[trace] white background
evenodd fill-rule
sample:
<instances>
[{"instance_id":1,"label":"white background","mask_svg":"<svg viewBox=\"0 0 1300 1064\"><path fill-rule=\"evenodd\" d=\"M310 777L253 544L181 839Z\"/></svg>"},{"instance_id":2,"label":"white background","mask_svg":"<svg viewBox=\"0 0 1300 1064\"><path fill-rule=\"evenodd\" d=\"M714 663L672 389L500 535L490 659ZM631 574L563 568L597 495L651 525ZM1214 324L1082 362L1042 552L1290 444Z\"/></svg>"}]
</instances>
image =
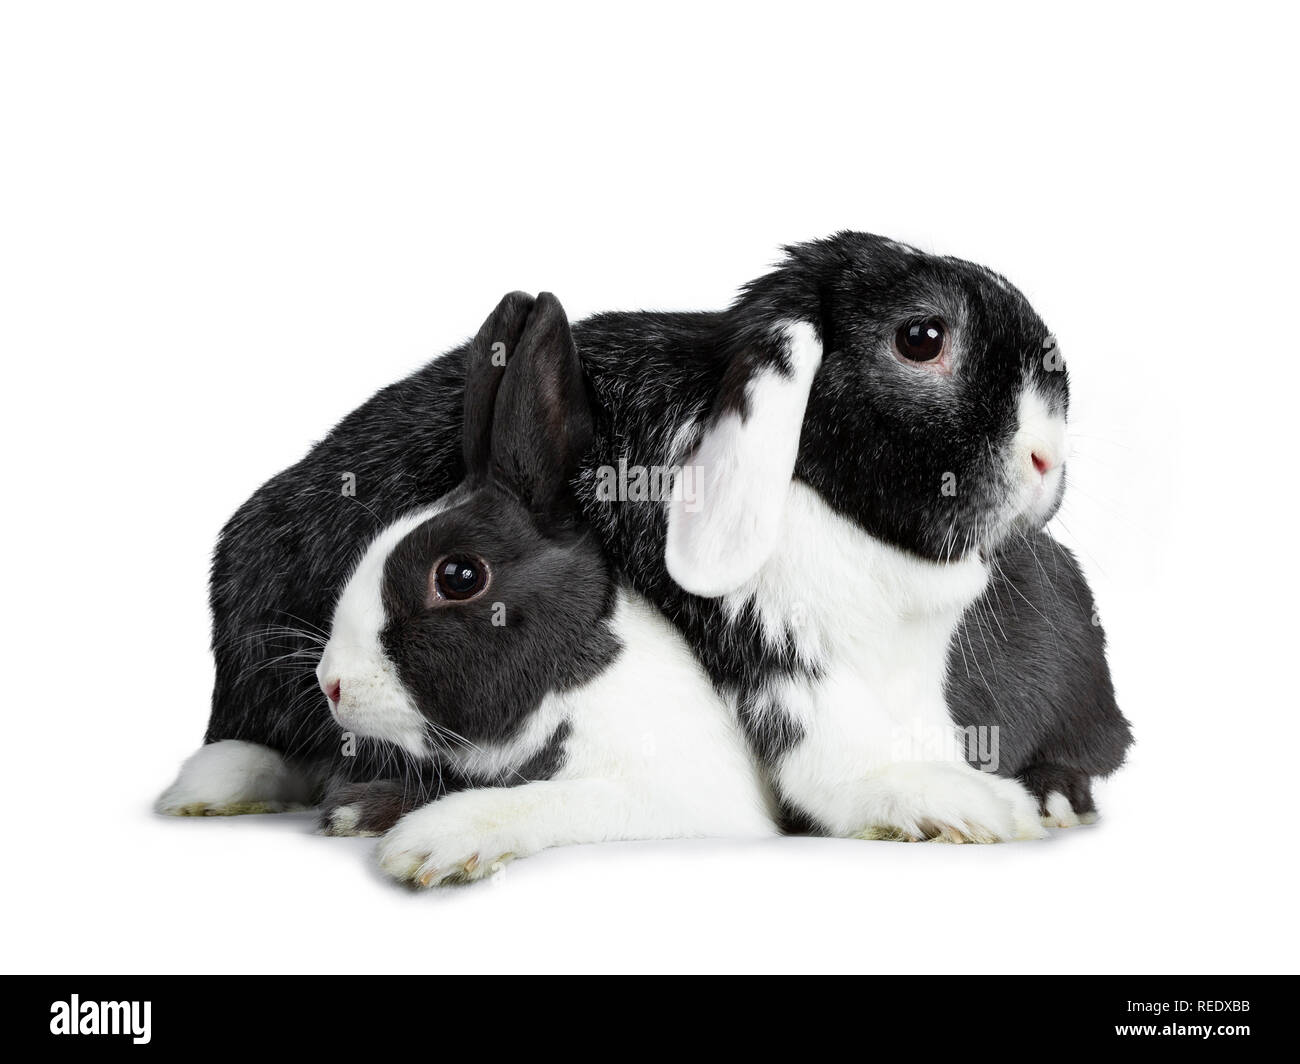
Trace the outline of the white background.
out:
<instances>
[{"instance_id":1,"label":"white background","mask_svg":"<svg viewBox=\"0 0 1300 1064\"><path fill-rule=\"evenodd\" d=\"M0 328L3 332L5 839L3 967L21 971L301 971L463 970L1276 971L1296 968L1295 432L1297 408L1294 29L1273 6L1234 3L1218 15L1182 6L827 5L479 5L231 3L7 4L0 19ZM210 681L206 565L219 527L240 502L373 391L465 337L508 288L557 291L573 317L612 308L720 308L791 241L861 228L990 264L1022 287L1059 337L1074 380L1073 486L1056 533L1080 550L1111 638L1114 678L1139 740L1126 770L1099 788L1102 823L1034 844L952 847L814 840L624 844L554 851L514 865L491 884L429 896L390 888L371 867L372 841L318 838L308 817L162 821L148 806L204 732Z\"/></svg>"}]
</instances>

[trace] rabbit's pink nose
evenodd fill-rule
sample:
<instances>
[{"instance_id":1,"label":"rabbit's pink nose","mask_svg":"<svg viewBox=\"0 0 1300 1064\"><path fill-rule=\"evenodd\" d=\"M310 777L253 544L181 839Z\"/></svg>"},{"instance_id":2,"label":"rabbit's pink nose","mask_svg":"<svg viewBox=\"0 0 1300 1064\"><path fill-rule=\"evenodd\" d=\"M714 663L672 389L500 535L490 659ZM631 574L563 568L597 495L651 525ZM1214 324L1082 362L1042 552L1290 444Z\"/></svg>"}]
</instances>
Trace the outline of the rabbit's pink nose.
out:
<instances>
[{"instance_id":1,"label":"rabbit's pink nose","mask_svg":"<svg viewBox=\"0 0 1300 1064\"><path fill-rule=\"evenodd\" d=\"M1053 463L1046 455L1036 450L1031 453L1031 458L1034 468L1040 475L1044 475L1052 469Z\"/></svg>"},{"instance_id":2,"label":"rabbit's pink nose","mask_svg":"<svg viewBox=\"0 0 1300 1064\"><path fill-rule=\"evenodd\" d=\"M322 680L322 689L331 703L337 704L341 696L341 685L340 681L333 679Z\"/></svg>"}]
</instances>

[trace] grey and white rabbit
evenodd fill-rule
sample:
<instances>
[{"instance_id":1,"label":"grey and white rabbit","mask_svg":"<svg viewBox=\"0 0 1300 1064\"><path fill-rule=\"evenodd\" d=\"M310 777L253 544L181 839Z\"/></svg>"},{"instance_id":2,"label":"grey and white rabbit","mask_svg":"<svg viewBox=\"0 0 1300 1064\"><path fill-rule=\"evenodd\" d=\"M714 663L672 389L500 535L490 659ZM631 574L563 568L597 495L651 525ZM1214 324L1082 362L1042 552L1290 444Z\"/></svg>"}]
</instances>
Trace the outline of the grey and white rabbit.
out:
<instances>
[{"instance_id":1,"label":"grey and white rabbit","mask_svg":"<svg viewBox=\"0 0 1300 1064\"><path fill-rule=\"evenodd\" d=\"M591 441L591 418L582 370L563 309L553 296L507 297L485 325L467 366L463 427L465 480L446 496L386 527L369 545L341 592L317 672L326 704L342 731L397 746L417 765L438 764L458 777L462 789L422 805L403 779L348 784L326 795L322 826L331 834L385 834L378 847L382 868L396 878L426 886L482 878L506 861L552 846L608 840L708 836L762 836L776 833L761 776L735 720L680 634L644 599L620 583L582 517L568 482Z\"/></svg>"}]
</instances>

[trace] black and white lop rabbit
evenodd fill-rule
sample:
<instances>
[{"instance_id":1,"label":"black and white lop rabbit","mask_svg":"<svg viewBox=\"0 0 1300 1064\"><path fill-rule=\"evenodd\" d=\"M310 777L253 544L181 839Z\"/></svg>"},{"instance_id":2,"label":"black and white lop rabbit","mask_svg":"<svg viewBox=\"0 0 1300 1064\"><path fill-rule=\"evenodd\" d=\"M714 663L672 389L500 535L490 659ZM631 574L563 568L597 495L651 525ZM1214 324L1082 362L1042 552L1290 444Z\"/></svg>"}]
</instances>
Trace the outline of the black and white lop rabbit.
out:
<instances>
[{"instance_id":1,"label":"black and white lop rabbit","mask_svg":"<svg viewBox=\"0 0 1300 1064\"><path fill-rule=\"evenodd\" d=\"M575 482L584 514L615 566L681 629L719 689L731 699L753 749L766 765L789 828L848 835L993 841L1035 834L1039 817L1064 826L1093 816L1091 781L1120 767L1132 737L1115 700L1090 593L1072 555L1042 531L1064 491L1068 382L1059 351L1026 299L1000 276L976 264L930 254L869 234L848 232L788 249L787 258L720 313L604 313L577 324L573 330L593 394L593 442ZM298 794L277 774L282 766L336 756L336 739L304 723L319 697L313 680L280 673L280 655L309 655L359 547L384 524L449 490L465 472L459 446L466 345L382 391L348 417L302 461L264 485L232 518L219 542L211 580L217 674L207 741L241 741L231 761L255 767L258 785L226 786L237 770L163 797L164 811L238 811L248 802L279 805ZM646 492L632 474L677 470L671 493ZM344 472L355 478L356 499L337 490ZM637 490L610 492L611 470ZM964 740L974 734L990 756L976 757Z\"/></svg>"},{"instance_id":2,"label":"black and white lop rabbit","mask_svg":"<svg viewBox=\"0 0 1300 1064\"><path fill-rule=\"evenodd\" d=\"M580 363L563 310L553 296L507 296L485 324L469 357L463 424L465 480L445 497L388 525L370 544L342 590L316 673L332 714L342 731L400 748L415 769L434 763L465 787L435 801L405 778L342 784L325 796L322 825L329 834L380 834L381 867L398 879L429 885L480 878L505 862L551 846L619 839L771 835L776 831L763 782L737 723L679 632L640 596L620 585L580 513L569 483L591 441L592 422Z\"/></svg>"},{"instance_id":3,"label":"black and white lop rabbit","mask_svg":"<svg viewBox=\"0 0 1300 1064\"><path fill-rule=\"evenodd\" d=\"M1065 485L1068 378L1055 340L1018 290L983 267L858 233L793 248L784 267L750 285L714 330L713 387L701 388L682 353L689 322L667 322L643 348L663 353L655 365L669 394L712 397L679 410L670 440L648 428L634 403L605 401L615 418L588 467L616 461L678 463L694 488L667 501L663 567L636 561L649 522L624 507L593 505L593 518L618 559L700 648L714 678L732 692L751 740L766 761L791 823L837 834L992 841L1032 835L1023 800L998 777L1012 777L1032 794L1043 822L1065 827L1095 818L1090 780L1119 768L1132 737L1115 701L1091 594L1072 554L1041 530L1059 506ZM610 357L623 325L599 318L582 337L593 379L616 398L626 361ZM618 440L650 444L626 459ZM966 771L963 758L997 773Z\"/></svg>"}]
</instances>

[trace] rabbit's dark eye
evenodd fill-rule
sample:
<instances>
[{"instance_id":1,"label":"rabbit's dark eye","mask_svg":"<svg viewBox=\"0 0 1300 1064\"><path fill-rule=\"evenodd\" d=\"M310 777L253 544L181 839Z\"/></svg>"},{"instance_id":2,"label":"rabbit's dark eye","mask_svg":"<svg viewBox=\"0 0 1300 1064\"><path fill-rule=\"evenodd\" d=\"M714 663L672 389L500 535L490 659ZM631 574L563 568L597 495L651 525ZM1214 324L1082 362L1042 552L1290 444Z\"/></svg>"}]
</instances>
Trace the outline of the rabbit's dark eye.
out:
<instances>
[{"instance_id":1,"label":"rabbit's dark eye","mask_svg":"<svg viewBox=\"0 0 1300 1064\"><path fill-rule=\"evenodd\" d=\"M483 560L471 555L452 555L438 562L433 571L433 581L436 598L453 601L462 601L475 597L486 588L488 580L488 567Z\"/></svg>"},{"instance_id":2,"label":"rabbit's dark eye","mask_svg":"<svg viewBox=\"0 0 1300 1064\"><path fill-rule=\"evenodd\" d=\"M925 363L937 361L944 354L946 339L946 327L941 318L929 318L902 326L896 331L895 342L896 350L900 357L910 362Z\"/></svg>"}]
</instances>

